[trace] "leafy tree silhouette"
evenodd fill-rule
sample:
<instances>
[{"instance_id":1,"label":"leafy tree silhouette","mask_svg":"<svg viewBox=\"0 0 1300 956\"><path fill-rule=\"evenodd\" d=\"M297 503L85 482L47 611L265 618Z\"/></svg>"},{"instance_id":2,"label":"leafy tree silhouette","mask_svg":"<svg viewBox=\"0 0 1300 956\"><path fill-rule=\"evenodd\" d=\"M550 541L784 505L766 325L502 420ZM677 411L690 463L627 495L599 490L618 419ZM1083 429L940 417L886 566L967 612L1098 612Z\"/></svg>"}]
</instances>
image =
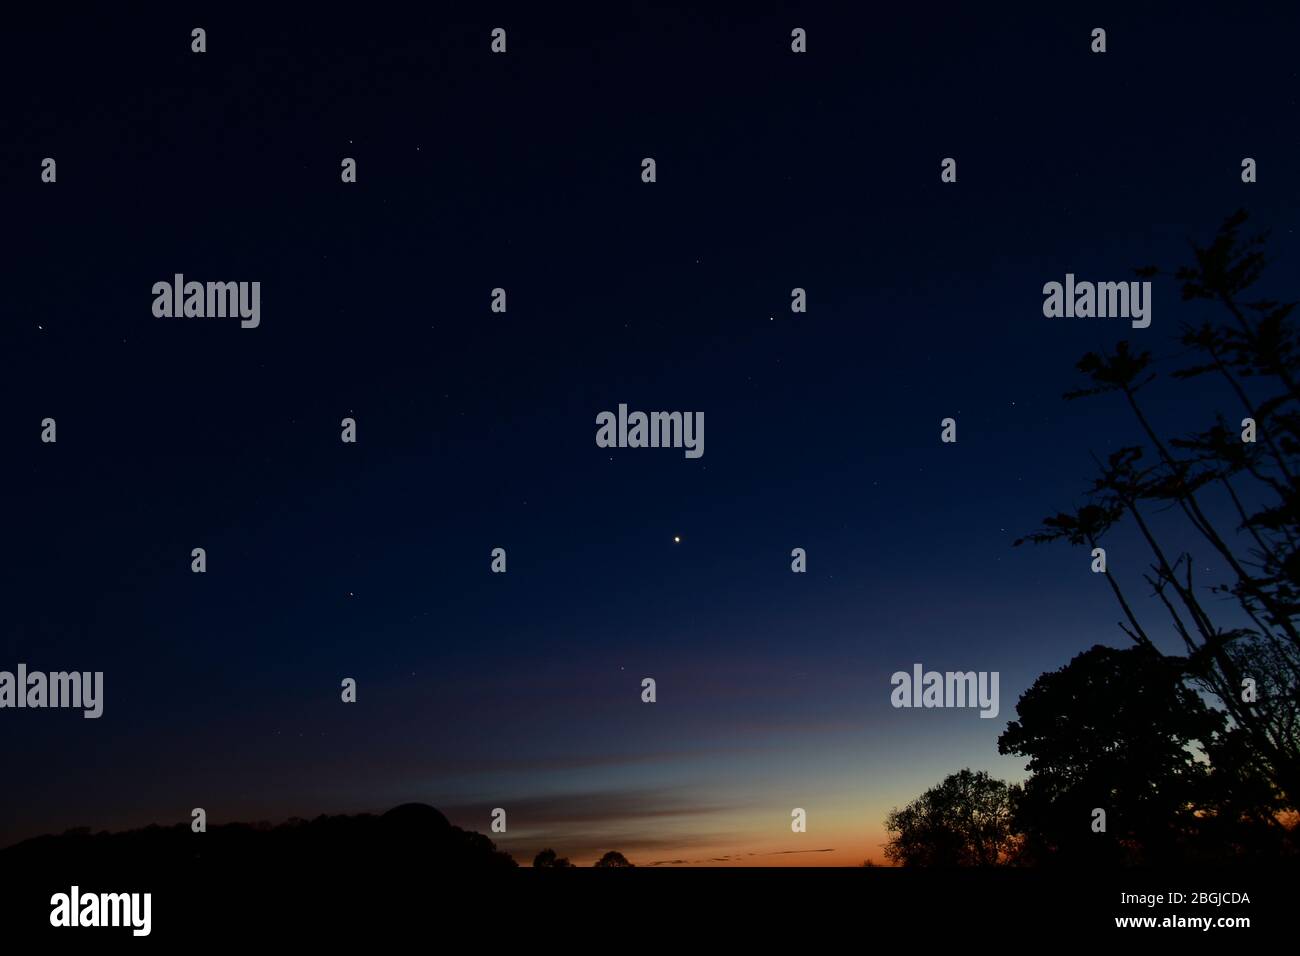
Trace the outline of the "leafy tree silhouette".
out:
<instances>
[{"instance_id":1,"label":"leafy tree silhouette","mask_svg":"<svg viewBox=\"0 0 1300 956\"><path fill-rule=\"evenodd\" d=\"M534 858L533 865L536 868L572 868L573 864L566 858L558 857L553 849L547 848L539 852Z\"/></svg>"},{"instance_id":2,"label":"leafy tree silhouette","mask_svg":"<svg viewBox=\"0 0 1300 956\"><path fill-rule=\"evenodd\" d=\"M1014 823L1023 837L1022 862L1167 863L1187 858L1187 846L1201 833L1197 812L1210 790L1211 770L1191 746L1211 747L1226 727L1223 713L1211 710L1184 681L1182 661L1163 656L1144 644L1121 650L1097 646L1074 658L1065 668L1040 676L1016 705L1018 717L999 738L999 752L1028 756L1031 775L1015 800ZM1106 812L1106 832L1092 832L1093 808Z\"/></svg>"},{"instance_id":3,"label":"leafy tree silhouette","mask_svg":"<svg viewBox=\"0 0 1300 956\"><path fill-rule=\"evenodd\" d=\"M1289 320L1295 304L1249 297L1264 268L1264 234L1242 239L1245 211L1227 218L1209 246L1193 245L1194 262L1168 273L1152 266L1137 270L1140 277L1170 276L1180 283L1183 301L1208 301L1221 306L1227 321L1182 324L1181 345L1200 360L1169 375L1174 381L1216 375L1237 407L1231 416L1217 411L1207 428L1182 437L1161 437L1148 414L1143 392L1159 379L1151 354L1120 341L1113 352L1087 353L1077 365L1089 384L1064 396L1070 400L1103 394L1121 399L1146 441L1119 449L1097 464L1098 472L1081 507L1046 518L1040 530L1015 543L1062 541L1092 549L1116 526L1130 521L1149 552L1150 566L1141 576L1186 654L1173 659L1186 680L1209 695L1227 717L1226 729L1208 749L1210 759L1225 772L1216 777L1219 804L1232 803L1234 813L1275 820L1277 809L1295 809L1300 787L1300 620L1300 378L1300 348ZM1225 578L1204 587L1195 583L1192 552L1175 549L1168 531L1158 533L1151 515L1170 510L1185 521L1185 529L1224 570ZM1123 612L1122 628L1137 645L1159 655L1154 632L1111 569L1103 576ZM1254 419L1258 441L1244 442L1236 422ZM1231 532L1221 528L1223 514L1230 515Z\"/></svg>"},{"instance_id":4,"label":"leafy tree silhouette","mask_svg":"<svg viewBox=\"0 0 1300 956\"><path fill-rule=\"evenodd\" d=\"M886 827L893 834L885 846L885 855L896 863L907 866L944 867L966 865L990 865L1005 861L1014 851L1016 842L1012 829L1012 807L1019 788L993 778L987 772L964 769L949 776L902 809L893 809L886 818Z\"/></svg>"},{"instance_id":5,"label":"leafy tree silhouette","mask_svg":"<svg viewBox=\"0 0 1300 956\"><path fill-rule=\"evenodd\" d=\"M608 868L631 868L635 864L630 863L621 852L611 850L604 854L594 865L595 867Z\"/></svg>"}]
</instances>

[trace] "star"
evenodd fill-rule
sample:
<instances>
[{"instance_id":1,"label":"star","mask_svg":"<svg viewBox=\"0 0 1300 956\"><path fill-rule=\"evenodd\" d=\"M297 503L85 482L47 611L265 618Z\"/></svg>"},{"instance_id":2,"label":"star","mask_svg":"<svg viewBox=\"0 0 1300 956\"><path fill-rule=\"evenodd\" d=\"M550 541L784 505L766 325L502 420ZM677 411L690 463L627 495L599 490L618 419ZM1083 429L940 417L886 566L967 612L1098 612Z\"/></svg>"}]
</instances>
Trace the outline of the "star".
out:
<instances>
[{"instance_id":1,"label":"star","mask_svg":"<svg viewBox=\"0 0 1300 956\"><path fill-rule=\"evenodd\" d=\"M679 536L674 536L674 539L673 539L675 543L680 543L681 541L681 537Z\"/></svg>"}]
</instances>

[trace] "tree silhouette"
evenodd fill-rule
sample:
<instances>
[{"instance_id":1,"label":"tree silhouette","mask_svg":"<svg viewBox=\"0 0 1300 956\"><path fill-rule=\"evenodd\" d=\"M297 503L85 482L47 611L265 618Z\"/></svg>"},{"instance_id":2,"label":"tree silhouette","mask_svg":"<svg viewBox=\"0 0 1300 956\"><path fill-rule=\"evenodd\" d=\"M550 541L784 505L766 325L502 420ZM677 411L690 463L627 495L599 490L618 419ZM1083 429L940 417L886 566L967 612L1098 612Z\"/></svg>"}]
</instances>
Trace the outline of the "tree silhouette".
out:
<instances>
[{"instance_id":1,"label":"tree silhouette","mask_svg":"<svg viewBox=\"0 0 1300 956\"><path fill-rule=\"evenodd\" d=\"M1187 857L1187 847L1201 833L1197 813L1210 789L1210 769L1202 754L1224 733L1225 716L1211 709L1185 684L1183 664L1143 644L1122 651L1098 645L1074 658L1065 668L1040 676L1019 700L1017 715L998 740L999 752L1028 756L1031 773L1015 803L1014 823L1024 838L1020 857L1027 862L1171 862ZM1106 832L1093 832L1092 813L1098 807L1106 812Z\"/></svg>"},{"instance_id":2,"label":"tree silhouette","mask_svg":"<svg viewBox=\"0 0 1300 956\"><path fill-rule=\"evenodd\" d=\"M573 864L566 858L558 857L553 849L547 848L539 852L534 859L533 864L534 868L572 868Z\"/></svg>"},{"instance_id":3,"label":"tree silhouette","mask_svg":"<svg viewBox=\"0 0 1300 956\"><path fill-rule=\"evenodd\" d=\"M1180 345L1198 361L1170 373L1175 382L1214 375L1235 409L1205 413L1203 430L1179 437L1161 437L1148 413L1144 391L1159 379L1151 353L1121 341L1111 353L1087 353L1077 366L1089 382L1065 398L1106 395L1117 398L1133 418L1144 441L1112 452L1099 468L1083 506L1045 519L1041 530L1015 543L1061 541L1093 549L1120 523L1131 523L1148 553L1149 567L1142 574L1156 609L1186 653L1177 660L1186 680L1210 695L1227 717L1226 731L1208 754L1223 765L1222 786L1235 777L1234 812L1266 817L1279 807L1295 809L1300 787L1300 620L1300 348L1289 320L1295 304L1250 298L1250 290L1263 272L1265 236L1240 237L1247 215L1240 211L1225 221L1209 246L1193 246L1194 263L1168 273L1153 267L1137 270L1141 277L1167 275L1180 282L1183 301L1213 302L1223 310L1225 321L1183 324ZM1137 566L1127 554L1103 575L1124 616L1119 626L1140 646L1160 654L1152 622L1125 592L1114 569ZM1205 556L1222 567L1223 578L1206 586L1194 582L1194 568L1206 566ZM1165 510L1183 519L1183 538L1157 526L1152 516ZM1199 565L1181 545L1187 536L1203 549ZM1257 441L1247 441L1247 419L1253 419ZM1241 805L1249 794L1254 807Z\"/></svg>"},{"instance_id":4,"label":"tree silhouette","mask_svg":"<svg viewBox=\"0 0 1300 956\"><path fill-rule=\"evenodd\" d=\"M382 814L319 816L310 820L295 818L274 826L266 822L212 824L204 834L192 833L189 820L168 826L155 825L116 833L92 833L82 826L61 834L31 838L0 851L0 870L19 873L38 867L61 873L92 868L112 873L143 865L157 871L182 872L195 865L211 873L230 873L233 881L248 870L270 873L296 868L306 873L324 872L335 866L365 872L396 872L414 866L440 874L516 868L518 863L483 834L452 826L443 814L428 805L405 804Z\"/></svg>"},{"instance_id":5,"label":"tree silhouette","mask_svg":"<svg viewBox=\"0 0 1300 956\"><path fill-rule=\"evenodd\" d=\"M986 772L963 769L924 793L902 810L894 809L887 816L886 827L893 834L885 846L886 857L900 865L939 867L965 865L989 865L1005 862L1015 849L1015 838L1011 828L1013 800L1019 788L993 778Z\"/></svg>"},{"instance_id":6,"label":"tree silhouette","mask_svg":"<svg viewBox=\"0 0 1300 956\"><path fill-rule=\"evenodd\" d=\"M635 864L630 863L621 852L611 850L604 854L594 865L595 867L608 868L631 868Z\"/></svg>"}]
</instances>

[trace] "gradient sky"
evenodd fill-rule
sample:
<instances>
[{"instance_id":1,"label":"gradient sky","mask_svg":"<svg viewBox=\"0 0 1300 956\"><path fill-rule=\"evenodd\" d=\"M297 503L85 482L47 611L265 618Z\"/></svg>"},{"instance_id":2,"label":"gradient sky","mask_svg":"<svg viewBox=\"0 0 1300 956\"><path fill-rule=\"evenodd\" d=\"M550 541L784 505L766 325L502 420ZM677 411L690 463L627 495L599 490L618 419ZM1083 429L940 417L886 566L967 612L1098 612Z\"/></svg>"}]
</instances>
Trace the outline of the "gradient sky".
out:
<instances>
[{"instance_id":1,"label":"gradient sky","mask_svg":"<svg viewBox=\"0 0 1300 956\"><path fill-rule=\"evenodd\" d=\"M1134 333L1123 320L1045 320L1041 285L1065 277L1128 280L1135 265L1176 265L1238 205L1273 232L1265 291L1294 298L1300 175L1295 13L1264 3L1215 13L1183 3L1135 11L1122 4L901 12L820 6L727 16L663 4L634 13L435 7L399 15L102 14L14 25L0 43L7 118L0 136L0 184L9 236L3 305L6 595L0 669L105 671L105 713L0 711L0 846L39 832L184 821L201 805L212 823L376 810L418 799L485 833L492 807L506 807L511 830L497 841L524 863L544 844L582 863L616 847L638 863L855 864L881 854L884 814L965 765L1018 780L1023 761L997 756L996 739L1031 681L1097 642L1122 645L1117 609L1079 551L1010 547L1086 486L1090 457L1137 438L1124 410L1107 401L1063 403L1079 355L1129 337L1171 356L1177 322L1203 314L1158 283L1151 329ZM1002 712L891 709L889 675L918 661L930 669L1000 671ZM195 280L262 282L262 324L153 318L151 286L178 271ZM705 454L596 448L595 415L618 406L706 413ZM1177 390L1153 411L1183 431L1200 425ZM509 54L487 53L493 26L508 29ZM1092 27L1108 29L1109 53L1087 52ZM788 52L792 27L808 29L809 54ZM207 28L209 53L189 53L191 27ZM489 551L508 549L509 573L489 574ZM358 159L358 184L339 183L342 156ZM939 183L942 157L958 158L958 184ZM358 419L358 445L338 441L343 416ZM508 289L508 314L488 312L492 287ZM58 445L38 442L43 417L58 419ZM1258 159L1259 183L1240 183L1241 157ZM208 574L189 573L190 549L207 548ZM42 157L58 159L58 184L39 183ZM792 287L808 289L808 314L789 313ZM808 810L809 833L790 833L790 808ZM808 549L808 574L789 573L794 546ZM945 416L958 419L958 444L938 442ZM345 676L359 681L358 704L338 701ZM640 182L642 157L658 160L658 183ZM657 679L658 703L639 701L643 676Z\"/></svg>"}]
</instances>

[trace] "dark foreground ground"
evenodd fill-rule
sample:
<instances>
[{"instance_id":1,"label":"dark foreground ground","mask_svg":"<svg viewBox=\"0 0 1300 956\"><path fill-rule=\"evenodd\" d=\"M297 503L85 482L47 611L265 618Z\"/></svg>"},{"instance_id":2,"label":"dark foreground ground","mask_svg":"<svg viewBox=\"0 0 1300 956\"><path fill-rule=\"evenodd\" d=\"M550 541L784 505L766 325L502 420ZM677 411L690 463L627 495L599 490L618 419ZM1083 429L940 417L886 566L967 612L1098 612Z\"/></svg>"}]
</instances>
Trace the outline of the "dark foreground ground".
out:
<instances>
[{"instance_id":1,"label":"dark foreground ground","mask_svg":"<svg viewBox=\"0 0 1300 956\"><path fill-rule=\"evenodd\" d=\"M275 941L291 944L357 942L369 953L388 943L463 950L512 944L581 950L642 945L695 948L707 941L734 951L743 944L789 943L809 952L847 942L869 948L895 939L928 951L935 942L951 940L978 950L1011 945L1058 945L1077 938L1132 938L1133 946L1244 945L1296 939L1299 882L1296 867L1099 871L999 870L942 872L889 869L606 869L538 870L516 867L483 836L456 829L430 808L409 805L382 817L325 818L272 828L218 827L197 835L184 825L111 835L80 833L40 838L0 851L0 936L5 953L158 946ZM137 939L128 928L50 927L51 897L76 884L82 892L151 893L151 934ZM1248 926L1158 925L1166 919L1250 919ZM1116 917L1155 918L1155 926L1116 926ZM1121 893L1164 897L1159 903L1122 902Z\"/></svg>"},{"instance_id":2,"label":"dark foreground ground","mask_svg":"<svg viewBox=\"0 0 1300 956\"><path fill-rule=\"evenodd\" d=\"M497 873L454 874L416 866L356 873L342 864L332 871L152 870L3 875L2 931L10 943L39 936L54 944L168 946L198 942L386 940L414 935L445 941L453 928L471 946L508 943L573 945L643 941L668 945L696 939L739 943L778 940L823 944L848 936L863 943L899 935L924 947L938 940L964 940L980 947L1030 934L1044 943L1082 937L1134 937L1137 944L1166 946L1192 936L1229 945L1296 938L1296 874L1188 871L1180 873L1064 874L1001 872L920 873L885 869L607 870L540 871L527 868ZM152 892L152 932L148 938L134 939L128 928L50 928L50 897L75 883L84 891ZM1116 927L1115 917L1250 917L1250 927ZM1167 893L1184 892L1188 901L1174 905L1122 905L1120 892ZM1190 903L1197 891L1247 893L1249 904Z\"/></svg>"}]
</instances>

